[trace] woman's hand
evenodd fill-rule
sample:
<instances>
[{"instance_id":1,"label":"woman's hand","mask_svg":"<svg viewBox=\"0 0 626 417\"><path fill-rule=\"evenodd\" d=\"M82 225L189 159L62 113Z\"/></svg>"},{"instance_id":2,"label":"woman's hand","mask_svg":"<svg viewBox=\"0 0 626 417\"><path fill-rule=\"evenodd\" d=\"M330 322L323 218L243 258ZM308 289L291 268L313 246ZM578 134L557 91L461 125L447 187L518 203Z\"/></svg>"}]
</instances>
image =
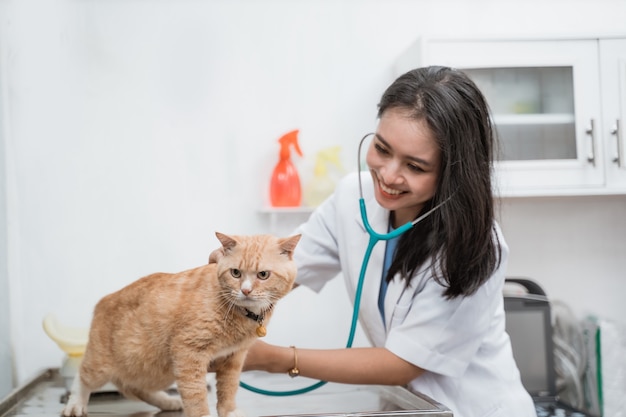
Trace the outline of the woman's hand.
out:
<instances>
[{"instance_id":1,"label":"woman's hand","mask_svg":"<svg viewBox=\"0 0 626 417\"><path fill-rule=\"evenodd\" d=\"M209 264L213 263L217 263L224 255L223 248L221 247L219 248L214 250L210 253L208 261Z\"/></svg>"},{"instance_id":2,"label":"woman's hand","mask_svg":"<svg viewBox=\"0 0 626 417\"><path fill-rule=\"evenodd\" d=\"M263 371L273 373L278 373L282 370L277 370L275 362L276 351L281 349L279 347L271 345L260 340L257 340L248 351L243 367L243 371Z\"/></svg>"},{"instance_id":3,"label":"woman's hand","mask_svg":"<svg viewBox=\"0 0 626 417\"><path fill-rule=\"evenodd\" d=\"M289 361L288 351L292 351L292 348L283 348L276 346L257 340L247 352L242 371L263 371L271 373L277 373L286 372L292 367L281 368L281 361ZM210 363L206 372L216 372L217 369L226 358L218 358ZM280 355L285 353L288 355Z\"/></svg>"},{"instance_id":4,"label":"woman's hand","mask_svg":"<svg viewBox=\"0 0 626 417\"><path fill-rule=\"evenodd\" d=\"M273 357L271 353L273 349L280 349L279 347L268 344L259 340L257 340L248 351L243 366L242 371L256 371L275 372L277 371L272 371L269 365L271 361L267 358ZM227 357L225 358L219 358L211 362L206 372L215 372L223 362L228 359Z\"/></svg>"},{"instance_id":5,"label":"woman's hand","mask_svg":"<svg viewBox=\"0 0 626 417\"><path fill-rule=\"evenodd\" d=\"M422 374L422 369L402 359L384 348L358 348L326 350L297 348L299 374L310 378L334 382L356 384L405 385ZM286 373L296 365L294 348L276 346L257 340L249 350L245 360L243 371L249 371L254 370L275 373Z\"/></svg>"}]
</instances>

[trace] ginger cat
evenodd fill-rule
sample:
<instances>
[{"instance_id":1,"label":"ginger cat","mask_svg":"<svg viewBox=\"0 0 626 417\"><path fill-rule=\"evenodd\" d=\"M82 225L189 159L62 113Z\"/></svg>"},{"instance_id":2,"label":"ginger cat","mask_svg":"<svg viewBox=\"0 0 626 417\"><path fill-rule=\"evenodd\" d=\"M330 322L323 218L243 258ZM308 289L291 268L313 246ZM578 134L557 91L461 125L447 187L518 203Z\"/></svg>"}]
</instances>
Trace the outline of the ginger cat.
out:
<instances>
[{"instance_id":1,"label":"ginger cat","mask_svg":"<svg viewBox=\"0 0 626 417\"><path fill-rule=\"evenodd\" d=\"M246 350L264 333L276 302L291 290L296 276L296 267L291 257L300 237L279 238L268 235L232 236L215 233L223 246L211 255L211 264L174 274L158 273L147 276L102 299L95 308L85 355L72 387L63 416L86 416L90 393L109 382L113 382L124 396L142 400L163 410L184 410L186 417L209 416L206 376L209 365L216 371L218 417L239 417L244 414L236 408L235 398ZM176 382L180 398L171 396L163 391Z\"/></svg>"}]
</instances>

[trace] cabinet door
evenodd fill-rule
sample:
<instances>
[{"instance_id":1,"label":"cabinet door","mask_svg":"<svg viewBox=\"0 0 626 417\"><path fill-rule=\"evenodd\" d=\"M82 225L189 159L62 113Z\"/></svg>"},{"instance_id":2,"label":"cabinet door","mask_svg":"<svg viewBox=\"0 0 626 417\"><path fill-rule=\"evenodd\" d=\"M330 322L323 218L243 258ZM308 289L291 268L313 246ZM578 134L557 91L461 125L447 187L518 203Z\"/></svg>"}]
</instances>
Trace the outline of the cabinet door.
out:
<instances>
[{"instance_id":1,"label":"cabinet door","mask_svg":"<svg viewBox=\"0 0 626 417\"><path fill-rule=\"evenodd\" d=\"M604 118L602 133L606 145L605 150L607 181L607 188L611 190L626 190L626 39L600 40L601 80L601 88Z\"/></svg>"},{"instance_id":2,"label":"cabinet door","mask_svg":"<svg viewBox=\"0 0 626 417\"><path fill-rule=\"evenodd\" d=\"M581 194L604 185L604 160L598 131L600 127L600 95L597 40L529 41L467 41L429 40L422 44L424 65L444 65L464 69L480 87L489 102L500 141L499 160L496 165L496 185L501 195L540 195Z\"/></svg>"}]
</instances>

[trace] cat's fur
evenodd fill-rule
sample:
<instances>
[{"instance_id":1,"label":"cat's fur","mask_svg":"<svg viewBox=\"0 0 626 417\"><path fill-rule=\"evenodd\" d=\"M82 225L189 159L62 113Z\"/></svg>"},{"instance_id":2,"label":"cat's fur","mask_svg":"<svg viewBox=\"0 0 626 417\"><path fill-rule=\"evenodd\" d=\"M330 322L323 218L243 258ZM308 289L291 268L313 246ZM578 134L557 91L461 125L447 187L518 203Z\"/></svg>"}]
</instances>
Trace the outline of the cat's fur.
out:
<instances>
[{"instance_id":1,"label":"cat's fur","mask_svg":"<svg viewBox=\"0 0 626 417\"><path fill-rule=\"evenodd\" d=\"M216 371L217 407L218 417L237 417L244 414L236 408L235 398L242 366L247 350L257 338L257 329L267 324L276 302L291 290L296 276L296 268L291 256L301 235L282 239L268 235L230 236L216 233L223 247L211 255L213 263L175 274L157 273L140 279L120 290L103 298L95 308L85 355L63 412L63 416L82 416L86 414L90 393L108 382L113 382L125 396L142 400L164 410L184 410L187 417L209 416L206 377L209 366ZM175 382L181 398L168 395L164 390ZM246 310L262 317L262 323L248 316Z\"/></svg>"}]
</instances>

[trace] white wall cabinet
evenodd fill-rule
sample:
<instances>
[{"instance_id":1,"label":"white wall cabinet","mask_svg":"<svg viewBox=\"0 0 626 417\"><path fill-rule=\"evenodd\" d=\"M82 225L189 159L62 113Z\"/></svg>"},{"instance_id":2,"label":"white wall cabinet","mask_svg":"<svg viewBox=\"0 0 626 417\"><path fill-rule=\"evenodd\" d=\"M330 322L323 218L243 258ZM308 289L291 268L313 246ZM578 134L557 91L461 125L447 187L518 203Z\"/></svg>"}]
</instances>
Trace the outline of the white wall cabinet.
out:
<instances>
[{"instance_id":1,"label":"white wall cabinet","mask_svg":"<svg viewBox=\"0 0 626 417\"><path fill-rule=\"evenodd\" d=\"M611 39L563 39L555 40L533 39L465 40L424 38L413 45L398 61L397 70L398 74L419 66L444 65L464 69L479 86L489 101L501 145L496 171L497 191L503 196L626 194L626 168L624 123L626 114L626 37Z\"/></svg>"}]
</instances>

